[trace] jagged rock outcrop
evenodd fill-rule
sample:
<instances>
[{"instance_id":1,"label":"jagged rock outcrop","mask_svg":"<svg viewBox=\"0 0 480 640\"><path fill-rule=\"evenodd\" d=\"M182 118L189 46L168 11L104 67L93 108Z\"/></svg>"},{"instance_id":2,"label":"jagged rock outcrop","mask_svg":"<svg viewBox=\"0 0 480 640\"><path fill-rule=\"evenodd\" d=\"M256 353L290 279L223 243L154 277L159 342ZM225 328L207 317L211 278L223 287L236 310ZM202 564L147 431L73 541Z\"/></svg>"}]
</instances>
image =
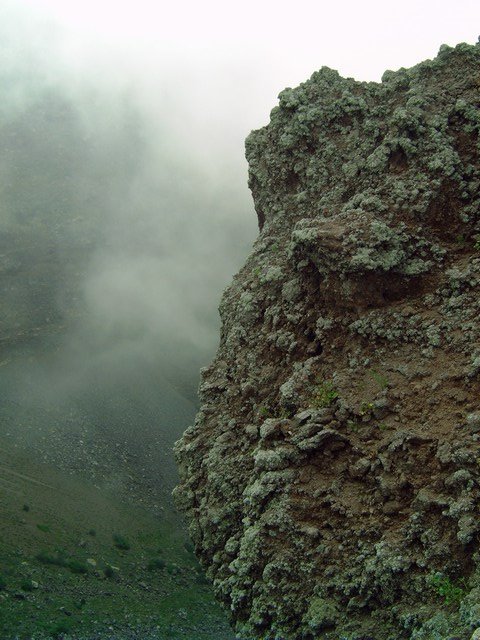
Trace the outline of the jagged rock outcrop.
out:
<instances>
[{"instance_id":1,"label":"jagged rock outcrop","mask_svg":"<svg viewBox=\"0 0 480 640\"><path fill-rule=\"evenodd\" d=\"M480 46L460 45L453 49L443 45L437 59L384 75L381 83L356 82L324 67L298 88L282 91L268 126L251 133L246 144L251 186L261 230L250 257L223 297L221 342L214 362L202 373L200 413L176 448L182 481L175 495L189 522L196 550L241 637L269 639L380 640L468 640L480 622L480 141Z\"/></svg>"}]
</instances>

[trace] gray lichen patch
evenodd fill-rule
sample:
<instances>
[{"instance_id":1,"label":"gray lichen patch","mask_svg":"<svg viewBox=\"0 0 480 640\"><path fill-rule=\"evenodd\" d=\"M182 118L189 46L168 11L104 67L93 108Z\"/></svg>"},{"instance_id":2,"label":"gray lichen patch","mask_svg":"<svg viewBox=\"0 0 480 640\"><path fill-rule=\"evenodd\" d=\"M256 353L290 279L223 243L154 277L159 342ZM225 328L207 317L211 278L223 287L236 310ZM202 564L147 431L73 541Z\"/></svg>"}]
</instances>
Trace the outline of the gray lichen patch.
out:
<instances>
[{"instance_id":1,"label":"gray lichen patch","mask_svg":"<svg viewBox=\"0 0 480 640\"><path fill-rule=\"evenodd\" d=\"M449 638L468 640L480 625L480 240L480 46L442 47L438 57L408 69L385 73L381 83L358 83L324 67L299 87L283 91L266 127L251 133L246 142L250 184L261 230L250 257L223 296L221 341L215 361L202 372L201 411L176 448L181 478L176 494L179 506L185 512L197 553L241 638L265 640L445 640Z\"/></svg>"}]
</instances>

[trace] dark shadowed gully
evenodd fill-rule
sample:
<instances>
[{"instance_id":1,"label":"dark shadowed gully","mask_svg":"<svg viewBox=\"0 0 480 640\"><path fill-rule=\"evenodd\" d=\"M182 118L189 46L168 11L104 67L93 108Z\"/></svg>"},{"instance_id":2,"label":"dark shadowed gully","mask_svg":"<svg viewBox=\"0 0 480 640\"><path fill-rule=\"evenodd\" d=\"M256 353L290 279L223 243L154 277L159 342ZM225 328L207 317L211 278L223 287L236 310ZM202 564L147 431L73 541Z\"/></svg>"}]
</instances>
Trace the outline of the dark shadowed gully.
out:
<instances>
[{"instance_id":1,"label":"dark shadowed gully","mask_svg":"<svg viewBox=\"0 0 480 640\"><path fill-rule=\"evenodd\" d=\"M480 638L480 507L480 166L479 162L480 100L480 46L460 45L453 49L442 45L438 57L408 69L385 73L381 83L356 82L324 67L298 88L284 90L267 126L251 133L246 144L251 186L261 231L248 260L223 296L221 343L213 364L203 371L200 413L176 447L182 482L175 492L178 503L187 516L196 550L241 637L262 639L383 640L439 640Z\"/></svg>"}]
</instances>

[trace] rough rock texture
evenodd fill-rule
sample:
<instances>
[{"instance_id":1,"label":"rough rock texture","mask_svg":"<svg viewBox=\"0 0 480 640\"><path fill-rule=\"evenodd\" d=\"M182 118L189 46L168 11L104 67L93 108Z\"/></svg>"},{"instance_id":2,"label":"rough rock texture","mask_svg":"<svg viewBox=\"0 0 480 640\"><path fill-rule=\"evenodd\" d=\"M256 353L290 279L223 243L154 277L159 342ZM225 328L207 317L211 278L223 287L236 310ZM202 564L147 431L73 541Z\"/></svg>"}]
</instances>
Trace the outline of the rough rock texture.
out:
<instances>
[{"instance_id":1,"label":"rough rock texture","mask_svg":"<svg viewBox=\"0 0 480 640\"><path fill-rule=\"evenodd\" d=\"M357 82L324 67L298 88L284 90L267 126L250 134L246 144L251 186L261 230L250 258L223 296L221 344L213 364L202 372L200 413L176 447L182 481L176 492L178 503L187 515L198 554L241 637L271 639L425 640L468 639L480 624L480 162L480 46L459 45L455 49L443 46L435 60L385 74L380 84Z\"/></svg>"}]
</instances>

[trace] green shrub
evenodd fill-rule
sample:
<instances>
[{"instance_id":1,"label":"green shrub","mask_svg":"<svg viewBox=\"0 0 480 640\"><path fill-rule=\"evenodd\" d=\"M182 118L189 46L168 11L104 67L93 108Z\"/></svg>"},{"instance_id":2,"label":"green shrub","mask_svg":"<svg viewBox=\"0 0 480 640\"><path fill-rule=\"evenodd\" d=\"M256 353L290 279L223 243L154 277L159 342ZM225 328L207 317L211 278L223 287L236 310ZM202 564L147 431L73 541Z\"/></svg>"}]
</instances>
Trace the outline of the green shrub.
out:
<instances>
[{"instance_id":1,"label":"green shrub","mask_svg":"<svg viewBox=\"0 0 480 640\"><path fill-rule=\"evenodd\" d=\"M32 592L34 589L34 587L31 580L27 579L23 579L21 582L20 587L23 591Z\"/></svg>"},{"instance_id":2,"label":"green shrub","mask_svg":"<svg viewBox=\"0 0 480 640\"><path fill-rule=\"evenodd\" d=\"M56 640L58 640L63 637L63 635L71 632L74 625L73 621L69 620L65 620L51 624L47 630L50 636Z\"/></svg>"},{"instance_id":3,"label":"green shrub","mask_svg":"<svg viewBox=\"0 0 480 640\"><path fill-rule=\"evenodd\" d=\"M206 585L211 584L204 573L198 573L196 576L195 580L196 584L202 585Z\"/></svg>"},{"instance_id":4,"label":"green shrub","mask_svg":"<svg viewBox=\"0 0 480 640\"><path fill-rule=\"evenodd\" d=\"M67 565L71 572L75 574L84 574L88 573L89 568L86 562L76 559L72 559L68 561Z\"/></svg>"},{"instance_id":5,"label":"green shrub","mask_svg":"<svg viewBox=\"0 0 480 640\"><path fill-rule=\"evenodd\" d=\"M194 546L190 541L186 541L184 544L184 547L187 552L191 554L195 553L194 552Z\"/></svg>"},{"instance_id":6,"label":"green shrub","mask_svg":"<svg viewBox=\"0 0 480 640\"><path fill-rule=\"evenodd\" d=\"M7 583L5 578L1 573L0 576L0 591L5 590L7 586Z\"/></svg>"},{"instance_id":7,"label":"green shrub","mask_svg":"<svg viewBox=\"0 0 480 640\"><path fill-rule=\"evenodd\" d=\"M127 539L124 537L118 534L113 534L113 539L115 547L116 547L121 550L128 550L132 547L131 546Z\"/></svg>"},{"instance_id":8,"label":"green shrub","mask_svg":"<svg viewBox=\"0 0 480 640\"><path fill-rule=\"evenodd\" d=\"M166 568L169 575L179 575L181 572L181 570L179 566L175 564L172 563L171 565L170 563L166 565Z\"/></svg>"},{"instance_id":9,"label":"green shrub","mask_svg":"<svg viewBox=\"0 0 480 640\"><path fill-rule=\"evenodd\" d=\"M465 590L461 587L453 583L449 577L438 573L429 578L429 583L434 589L438 595L444 598L445 604L449 605L452 604L459 604L465 595Z\"/></svg>"},{"instance_id":10,"label":"green shrub","mask_svg":"<svg viewBox=\"0 0 480 640\"><path fill-rule=\"evenodd\" d=\"M49 533L50 531L51 530L49 525L41 524L37 524L37 529L45 533Z\"/></svg>"},{"instance_id":11,"label":"green shrub","mask_svg":"<svg viewBox=\"0 0 480 640\"><path fill-rule=\"evenodd\" d=\"M158 570L162 570L166 567L166 563L163 559L159 558L156 558L149 561L147 566L147 570L151 571Z\"/></svg>"},{"instance_id":12,"label":"green shrub","mask_svg":"<svg viewBox=\"0 0 480 640\"><path fill-rule=\"evenodd\" d=\"M55 555L45 551L42 551L35 556L38 561L44 564L62 567L68 567L68 561L65 556L63 552L57 552Z\"/></svg>"},{"instance_id":13,"label":"green shrub","mask_svg":"<svg viewBox=\"0 0 480 640\"><path fill-rule=\"evenodd\" d=\"M108 565L104 568L103 572L106 578L111 578L115 577L116 573L115 569L112 566Z\"/></svg>"}]
</instances>

